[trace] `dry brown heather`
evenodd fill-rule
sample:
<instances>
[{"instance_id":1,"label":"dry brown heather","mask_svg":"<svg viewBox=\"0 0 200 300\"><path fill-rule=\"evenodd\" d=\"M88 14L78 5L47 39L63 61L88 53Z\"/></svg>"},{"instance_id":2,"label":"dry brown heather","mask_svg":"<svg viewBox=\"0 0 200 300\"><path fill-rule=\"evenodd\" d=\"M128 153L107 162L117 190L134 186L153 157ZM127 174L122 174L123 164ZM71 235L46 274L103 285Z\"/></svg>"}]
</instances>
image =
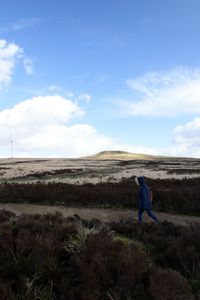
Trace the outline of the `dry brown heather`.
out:
<instances>
[{"instance_id":1,"label":"dry brown heather","mask_svg":"<svg viewBox=\"0 0 200 300\"><path fill-rule=\"evenodd\" d=\"M59 300L65 299L76 300L118 299L163 300L198 300L200 296L200 287L199 282L200 266L199 261L200 245L199 240L200 224L192 224L188 227L176 226L167 222L160 223L157 227L153 224L144 224L140 226L135 222L123 222L104 224L94 219L90 221L81 220L78 216L64 218L61 213L40 215L26 215L16 216L10 212L3 210L0 214L0 228L1 236L0 259L0 299L11 300L21 299L26 300L46 299Z\"/></svg>"},{"instance_id":2,"label":"dry brown heather","mask_svg":"<svg viewBox=\"0 0 200 300\"><path fill-rule=\"evenodd\" d=\"M138 176L142 175L154 179L163 179L174 178L176 179L200 177L200 159L184 158L154 156L141 154L137 154L120 151L103 151L96 155L78 159L56 158L48 159L50 158L24 158L0 159L0 182L8 181L17 182L34 182L38 181L72 183L80 184L87 183L114 182L118 182L124 178L129 178L133 176Z\"/></svg>"}]
</instances>

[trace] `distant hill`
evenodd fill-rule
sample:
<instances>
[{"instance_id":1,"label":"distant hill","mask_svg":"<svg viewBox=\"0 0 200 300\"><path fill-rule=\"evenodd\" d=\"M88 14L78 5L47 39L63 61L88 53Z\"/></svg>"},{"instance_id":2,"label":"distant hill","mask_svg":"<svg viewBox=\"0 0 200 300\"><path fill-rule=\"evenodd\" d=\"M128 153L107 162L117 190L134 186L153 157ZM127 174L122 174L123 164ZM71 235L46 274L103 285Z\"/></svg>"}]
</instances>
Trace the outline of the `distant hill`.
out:
<instances>
[{"instance_id":1,"label":"distant hill","mask_svg":"<svg viewBox=\"0 0 200 300\"><path fill-rule=\"evenodd\" d=\"M132 153L124 151L102 151L98 153L90 156L84 157L83 157L84 159L99 160L138 160L136 159L143 160L151 160L160 159L160 157L146 154L142 154Z\"/></svg>"},{"instance_id":2,"label":"distant hill","mask_svg":"<svg viewBox=\"0 0 200 300\"><path fill-rule=\"evenodd\" d=\"M153 155L138 153L133 153L125 151L111 151L107 150L109 151L102 151L93 155L82 157L80 157L80 159L95 160L154 160L165 161L169 161L173 160L182 162L183 161L195 161L193 160L200 162L200 158L190 157L185 157L167 156L157 155Z\"/></svg>"}]
</instances>

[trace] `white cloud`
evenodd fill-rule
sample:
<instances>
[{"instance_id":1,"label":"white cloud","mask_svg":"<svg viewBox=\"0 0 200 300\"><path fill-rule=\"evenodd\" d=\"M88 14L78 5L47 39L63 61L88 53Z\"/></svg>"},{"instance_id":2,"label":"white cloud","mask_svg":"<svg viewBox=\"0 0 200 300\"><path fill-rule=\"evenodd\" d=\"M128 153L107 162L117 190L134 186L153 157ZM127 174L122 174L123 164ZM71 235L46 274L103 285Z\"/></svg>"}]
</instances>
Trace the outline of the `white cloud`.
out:
<instances>
[{"instance_id":1,"label":"white cloud","mask_svg":"<svg viewBox=\"0 0 200 300\"><path fill-rule=\"evenodd\" d=\"M76 103L57 95L55 96L40 96L29 99L19 103L10 109L6 109L0 112L0 126L7 126L11 128L22 127L26 127L36 128L47 125L61 124L65 124L69 122L69 120L75 117L81 117L84 113L80 107Z\"/></svg>"},{"instance_id":2,"label":"white cloud","mask_svg":"<svg viewBox=\"0 0 200 300\"><path fill-rule=\"evenodd\" d=\"M14 43L8 43L6 40L0 39L0 89L2 89L10 84L13 75L14 69L18 60L22 60L22 62L27 73L28 74L32 74L33 72L33 64L31 58L26 57L22 48L16 44Z\"/></svg>"},{"instance_id":3,"label":"white cloud","mask_svg":"<svg viewBox=\"0 0 200 300\"><path fill-rule=\"evenodd\" d=\"M22 54L23 52L22 48L21 48L17 45L13 43L8 43L4 40L1 39L0 42L0 89L1 89L9 84L11 80L16 61Z\"/></svg>"},{"instance_id":4,"label":"white cloud","mask_svg":"<svg viewBox=\"0 0 200 300\"><path fill-rule=\"evenodd\" d=\"M21 102L10 109L6 109L0 112L0 141L1 147L0 152L0 156L9 156L9 136L11 132L14 142L14 155L16 156L43 157L41 156L64 157L77 156L91 154L99 151L108 149L112 146L114 141L110 138L100 134L91 125L85 124L74 124L76 118L83 116L84 112L78 104L77 102L66 99L60 96L40 96ZM73 120L73 125L69 123Z\"/></svg>"},{"instance_id":5,"label":"white cloud","mask_svg":"<svg viewBox=\"0 0 200 300\"><path fill-rule=\"evenodd\" d=\"M174 149L174 154L178 153L179 155L183 155L195 157L200 157L200 118L195 118L195 119L183 125L177 126L174 130L174 146L173 151Z\"/></svg>"},{"instance_id":6,"label":"white cloud","mask_svg":"<svg viewBox=\"0 0 200 300\"><path fill-rule=\"evenodd\" d=\"M121 104L128 115L143 116L176 116L186 114L193 114L200 113L200 70L190 70L179 68L174 71L166 73L149 73L141 77L134 79L127 80L127 84L134 92L134 101L121 101Z\"/></svg>"},{"instance_id":7,"label":"white cloud","mask_svg":"<svg viewBox=\"0 0 200 300\"><path fill-rule=\"evenodd\" d=\"M176 143L182 143L186 144L193 146L193 145L198 146L200 146L200 118L195 118L195 119L189 122L184 125L177 126L174 131L175 139L174 139Z\"/></svg>"}]
</instances>

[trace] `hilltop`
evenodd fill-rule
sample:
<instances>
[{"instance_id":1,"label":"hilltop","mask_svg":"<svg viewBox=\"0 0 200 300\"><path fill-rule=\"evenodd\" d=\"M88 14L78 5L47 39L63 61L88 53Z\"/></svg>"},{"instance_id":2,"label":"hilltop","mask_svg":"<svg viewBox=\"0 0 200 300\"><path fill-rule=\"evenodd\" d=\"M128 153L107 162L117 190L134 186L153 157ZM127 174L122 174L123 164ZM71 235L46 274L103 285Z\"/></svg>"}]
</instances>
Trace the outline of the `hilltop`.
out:
<instances>
[{"instance_id":1,"label":"hilltop","mask_svg":"<svg viewBox=\"0 0 200 300\"><path fill-rule=\"evenodd\" d=\"M162 157L147 154L143 154L133 153L125 151L102 151L96 154L85 157L84 158L84 159L99 160L152 160L159 159Z\"/></svg>"}]
</instances>

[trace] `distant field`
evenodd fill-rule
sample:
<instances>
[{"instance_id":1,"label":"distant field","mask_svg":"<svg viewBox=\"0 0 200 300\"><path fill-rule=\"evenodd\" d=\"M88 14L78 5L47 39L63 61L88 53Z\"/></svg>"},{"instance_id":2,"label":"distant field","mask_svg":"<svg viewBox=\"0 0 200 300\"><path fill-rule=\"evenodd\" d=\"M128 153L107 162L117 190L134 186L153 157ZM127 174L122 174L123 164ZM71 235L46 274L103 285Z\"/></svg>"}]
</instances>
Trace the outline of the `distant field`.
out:
<instances>
[{"instance_id":1,"label":"distant field","mask_svg":"<svg viewBox=\"0 0 200 300\"><path fill-rule=\"evenodd\" d=\"M21 183L48 182L59 182L71 184L78 184L91 183L95 184L103 182L119 182L123 179L142 175L154 179L173 179L193 178L200 177L200 159L160 157L156 157L147 155L126 153L126 152L115 151L115 152L104 151L98 155L80 159L12 159L0 159L0 183L9 182Z\"/></svg>"}]
</instances>

